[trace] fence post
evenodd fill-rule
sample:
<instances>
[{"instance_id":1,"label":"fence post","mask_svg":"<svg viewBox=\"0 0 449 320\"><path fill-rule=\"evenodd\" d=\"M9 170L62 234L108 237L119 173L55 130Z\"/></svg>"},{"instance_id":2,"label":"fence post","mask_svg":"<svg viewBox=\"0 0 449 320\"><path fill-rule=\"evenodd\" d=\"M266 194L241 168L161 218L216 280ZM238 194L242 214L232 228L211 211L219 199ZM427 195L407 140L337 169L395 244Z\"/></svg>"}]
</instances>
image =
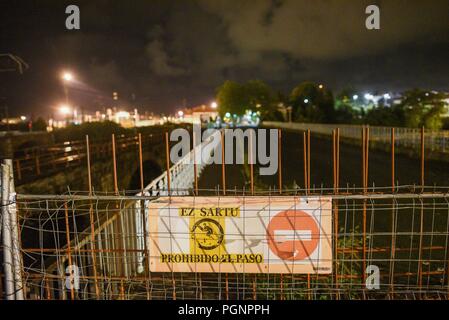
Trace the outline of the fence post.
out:
<instances>
[{"instance_id":1,"label":"fence post","mask_svg":"<svg viewBox=\"0 0 449 320\"><path fill-rule=\"evenodd\" d=\"M8 300L23 300L22 267L20 253L15 200L15 194L13 176L12 160L6 158L1 165L1 189L2 211L2 221L3 235L5 286L5 292Z\"/></svg>"},{"instance_id":2,"label":"fence post","mask_svg":"<svg viewBox=\"0 0 449 320\"><path fill-rule=\"evenodd\" d=\"M9 196L9 167L5 164L1 163L1 196L2 204L1 208L2 212L2 233L3 239L2 243L3 247L3 264L5 283L5 295L7 300L15 300L14 290L13 267L12 253L11 234L10 220L9 218L8 205L7 207Z\"/></svg>"},{"instance_id":3,"label":"fence post","mask_svg":"<svg viewBox=\"0 0 449 320\"><path fill-rule=\"evenodd\" d=\"M9 167L9 176L10 174L9 183L9 198L10 202L9 207L10 220L11 230L12 248L14 268L14 276L16 296L17 300L24 300L23 290L22 273L23 268L22 264L18 227L17 223L18 223L17 213L16 198L14 179L13 163L11 159L7 159L9 160L4 160Z\"/></svg>"}]
</instances>

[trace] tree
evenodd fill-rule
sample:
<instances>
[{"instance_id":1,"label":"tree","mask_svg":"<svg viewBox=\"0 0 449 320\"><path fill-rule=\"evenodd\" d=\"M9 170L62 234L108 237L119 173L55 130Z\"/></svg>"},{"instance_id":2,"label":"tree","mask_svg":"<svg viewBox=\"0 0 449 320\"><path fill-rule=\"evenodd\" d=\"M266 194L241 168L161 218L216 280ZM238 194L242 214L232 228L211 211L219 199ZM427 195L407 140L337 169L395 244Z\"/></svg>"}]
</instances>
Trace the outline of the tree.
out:
<instances>
[{"instance_id":1,"label":"tree","mask_svg":"<svg viewBox=\"0 0 449 320\"><path fill-rule=\"evenodd\" d=\"M32 122L32 131L46 131L47 129L47 124L45 120L41 117L38 117L38 119Z\"/></svg>"},{"instance_id":2,"label":"tree","mask_svg":"<svg viewBox=\"0 0 449 320\"><path fill-rule=\"evenodd\" d=\"M227 80L217 90L216 100L217 100L219 107L220 113L222 116L228 112L231 114L244 114L246 108L248 108L248 103L249 103L247 95L245 93L243 86L236 82Z\"/></svg>"},{"instance_id":3,"label":"tree","mask_svg":"<svg viewBox=\"0 0 449 320\"><path fill-rule=\"evenodd\" d=\"M364 122L371 125L384 126L404 126L404 108L400 105L394 105L390 107L381 105L382 106L375 107L369 110L365 116Z\"/></svg>"},{"instance_id":4,"label":"tree","mask_svg":"<svg viewBox=\"0 0 449 320\"><path fill-rule=\"evenodd\" d=\"M264 82L259 80L252 80L242 84L232 81L227 81L217 89L217 94L216 98L220 109L220 113L222 116L227 113L239 115L243 115L248 110L255 111L259 111L262 119L270 118L276 114L277 100L276 95L272 89Z\"/></svg>"},{"instance_id":5,"label":"tree","mask_svg":"<svg viewBox=\"0 0 449 320\"><path fill-rule=\"evenodd\" d=\"M293 109L293 118L297 121L315 122L328 123L333 122L335 118L335 113L333 96L331 91L312 82L303 82L293 89L290 95L290 103Z\"/></svg>"},{"instance_id":6,"label":"tree","mask_svg":"<svg viewBox=\"0 0 449 320\"><path fill-rule=\"evenodd\" d=\"M360 103L361 99L359 99L357 93L354 88L350 87L346 87L341 91L337 95L335 101L335 123L353 123L357 121L361 118L361 114L364 106Z\"/></svg>"},{"instance_id":7,"label":"tree","mask_svg":"<svg viewBox=\"0 0 449 320\"><path fill-rule=\"evenodd\" d=\"M447 110L444 99L446 98L445 94L437 92L431 92L419 89L414 89L404 93L401 105L405 114L405 126L415 128L423 126L428 129L441 129L443 125L442 116Z\"/></svg>"},{"instance_id":8,"label":"tree","mask_svg":"<svg viewBox=\"0 0 449 320\"><path fill-rule=\"evenodd\" d=\"M272 88L264 82L260 80L252 80L244 84L244 89L248 97L249 102L248 105L250 110L255 111L259 111L262 119L268 119L275 120L279 115L277 108L277 104L278 100L276 95Z\"/></svg>"}]
</instances>

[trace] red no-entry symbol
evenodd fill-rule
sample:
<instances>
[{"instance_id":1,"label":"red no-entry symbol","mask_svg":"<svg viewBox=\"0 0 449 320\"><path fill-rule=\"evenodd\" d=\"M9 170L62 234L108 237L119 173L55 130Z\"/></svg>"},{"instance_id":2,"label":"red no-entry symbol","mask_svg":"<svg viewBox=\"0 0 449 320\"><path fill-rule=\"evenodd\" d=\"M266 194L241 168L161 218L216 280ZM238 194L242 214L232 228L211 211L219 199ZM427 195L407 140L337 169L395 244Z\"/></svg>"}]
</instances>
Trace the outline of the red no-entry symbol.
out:
<instances>
[{"instance_id":1,"label":"red no-entry symbol","mask_svg":"<svg viewBox=\"0 0 449 320\"><path fill-rule=\"evenodd\" d=\"M320 230L318 225L314 218L305 212L298 210L286 210L275 215L270 221L267 230L267 237L270 250L281 259L286 260L303 260L312 254L319 244L320 234Z\"/></svg>"}]
</instances>

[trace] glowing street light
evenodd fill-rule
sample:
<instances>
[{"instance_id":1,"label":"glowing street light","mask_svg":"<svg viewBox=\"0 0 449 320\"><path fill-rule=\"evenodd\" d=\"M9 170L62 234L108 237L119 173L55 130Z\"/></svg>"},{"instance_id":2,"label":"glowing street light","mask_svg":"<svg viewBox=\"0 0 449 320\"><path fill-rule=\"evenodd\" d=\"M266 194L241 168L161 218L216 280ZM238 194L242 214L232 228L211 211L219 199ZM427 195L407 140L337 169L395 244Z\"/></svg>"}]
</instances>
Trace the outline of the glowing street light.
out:
<instances>
[{"instance_id":1,"label":"glowing street light","mask_svg":"<svg viewBox=\"0 0 449 320\"><path fill-rule=\"evenodd\" d=\"M118 118L122 118L129 119L130 117L130 113L126 111L119 111L115 113L115 116Z\"/></svg>"},{"instance_id":2,"label":"glowing street light","mask_svg":"<svg viewBox=\"0 0 449 320\"><path fill-rule=\"evenodd\" d=\"M183 117L184 113L181 109L179 112L178 110L178 115L179 117Z\"/></svg>"},{"instance_id":3,"label":"glowing street light","mask_svg":"<svg viewBox=\"0 0 449 320\"><path fill-rule=\"evenodd\" d=\"M372 100L374 97L372 94L368 93L367 92L364 96L365 99L368 100Z\"/></svg>"},{"instance_id":4,"label":"glowing street light","mask_svg":"<svg viewBox=\"0 0 449 320\"><path fill-rule=\"evenodd\" d=\"M211 103L211 107L212 109L216 109L218 105L217 104L215 101Z\"/></svg>"},{"instance_id":5,"label":"glowing street light","mask_svg":"<svg viewBox=\"0 0 449 320\"><path fill-rule=\"evenodd\" d=\"M307 99L308 98L304 99L304 103L306 103L306 104L310 101Z\"/></svg>"},{"instance_id":6,"label":"glowing street light","mask_svg":"<svg viewBox=\"0 0 449 320\"><path fill-rule=\"evenodd\" d=\"M67 116L67 115L71 114L71 110L70 106L69 106L65 104L64 104L59 107L59 112L63 115Z\"/></svg>"},{"instance_id":7,"label":"glowing street light","mask_svg":"<svg viewBox=\"0 0 449 320\"><path fill-rule=\"evenodd\" d=\"M354 95L353 96L353 100L357 100L358 99L358 95L356 94Z\"/></svg>"},{"instance_id":8,"label":"glowing street light","mask_svg":"<svg viewBox=\"0 0 449 320\"><path fill-rule=\"evenodd\" d=\"M324 86L321 84L317 87L319 87L319 89L323 89Z\"/></svg>"},{"instance_id":9,"label":"glowing street light","mask_svg":"<svg viewBox=\"0 0 449 320\"><path fill-rule=\"evenodd\" d=\"M24 121L28 118L27 117L22 115L21 117L20 115L20 119L23 121Z\"/></svg>"},{"instance_id":10,"label":"glowing street light","mask_svg":"<svg viewBox=\"0 0 449 320\"><path fill-rule=\"evenodd\" d=\"M63 72L62 77L63 80L67 82L71 82L73 79L74 78L72 73L68 72Z\"/></svg>"}]
</instances>

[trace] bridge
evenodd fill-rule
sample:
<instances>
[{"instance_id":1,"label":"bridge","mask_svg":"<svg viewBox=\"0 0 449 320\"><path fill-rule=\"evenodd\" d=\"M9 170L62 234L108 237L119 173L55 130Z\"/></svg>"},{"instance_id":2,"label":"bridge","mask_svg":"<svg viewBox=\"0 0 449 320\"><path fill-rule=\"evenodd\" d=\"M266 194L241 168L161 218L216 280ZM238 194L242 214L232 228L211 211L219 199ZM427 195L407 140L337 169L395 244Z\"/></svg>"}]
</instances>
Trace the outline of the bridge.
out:
<instances>
[{"instance_id":1,"label":"bridge","mask_svg":"<svg viewBox=\"0 0 449 320\"><path fill-rule=\"evenodd\" d=\"M92 176L92 184L95 189L105 191L113 189L114 182L113 178L112 159L113 151L119 160L117 167L118 173L118 184L121 189L135 189L138 179L138 169L139 149L141 152L142 160L146 170L147 179L152 179L161 173L164 166L164 159L160 157L163 149L164 141L163 133L152 133L150 134L141 134L140 142L138 135L127 136L123 135L114 136L109 140L96 141L87 145L85 141L69 141L62 143L39 146L16 150L14 160L14 176L17 187L20 192L35 193L59 193L67 191L67 187L78 190L85 190L88 186L87 167L86 163L87 157L87 151L89 148Z\"/></svg>"},{"instance_id":2,"label":"bridge","mask_svg":"<svg viewBox=\"0 0 449 320\"><path fill-rule=\"evenodd\" d=\"M11 131L9 132L5 131L0 133L0 158L4 159L13 158L18 150L29 149L40 146L53 144L53 136L46 132L27 132Z\"/></svg>"},{"instance_id":3,"label":"bridge","mask_svg":"<svg viewBox=\"0 0 449 320\"><path fill-rule=\"evenodd\" d=\"M393 139L397 152L412 155L420 155L423 147L428 159L447 161L447 156L449 153L449 130L424 130L424 128L415 128L372 126L337 124L304 123L288 122L283 122L263 121L263 127L278 128L286 130L301 132L309 131L317 135L326 136L330 137L335 130L339 129L339 136L347 142L350 143L360 144L362 133L365 128L369 128L369 138L372 147L389 151L389 147Z\"/></svg>"}]
</instances>

